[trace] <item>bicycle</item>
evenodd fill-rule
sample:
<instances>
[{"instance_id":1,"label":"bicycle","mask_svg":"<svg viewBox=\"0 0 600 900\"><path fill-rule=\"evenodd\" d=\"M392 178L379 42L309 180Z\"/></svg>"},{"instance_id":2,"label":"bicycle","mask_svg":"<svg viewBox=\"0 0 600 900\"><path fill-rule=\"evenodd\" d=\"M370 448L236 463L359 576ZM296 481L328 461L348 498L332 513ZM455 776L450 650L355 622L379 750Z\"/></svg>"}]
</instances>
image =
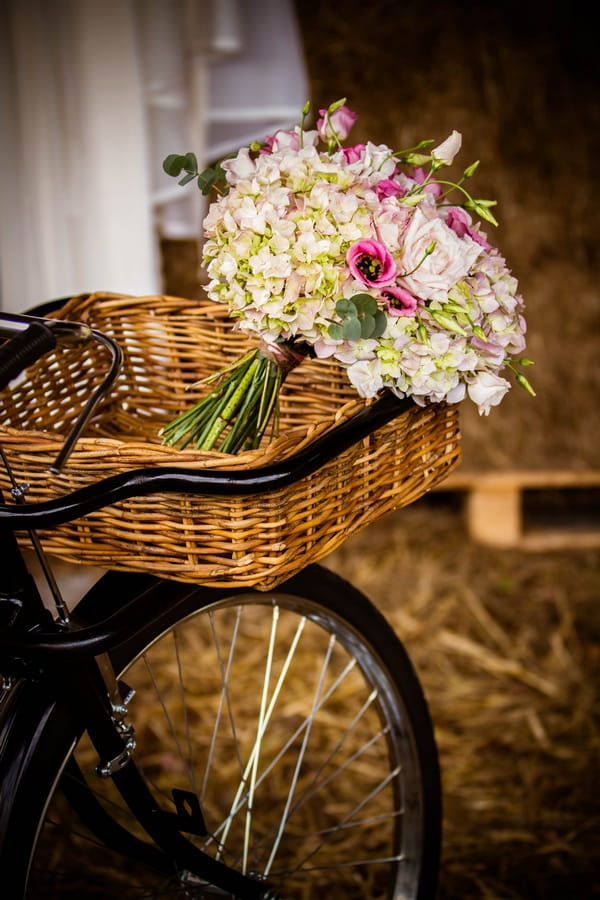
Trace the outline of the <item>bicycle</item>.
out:
<instances>
[{"instance_id":1,"label":"bicycle","mask_svg":"<svg viewBox=\"0 0 600 900\"><path fill-rule=\"evenodd\" d=\"M193 496L246 497L296 483L399 416L409 404L387 395L284 460L257 468L192 470L175 466L132 470L102 478L55 499L28 502L27 485L11 475L12 502L0 505L3 564L0 579L0 874L15 898L84 896L290 898L319 896L430 900L435 896L440 854L440 775L433 730L424 695L406 650L385 619L359 590L315 562L271 588L198 585L142 571L107 570L70 610L66 605L35 531L54 529L127 498L179 491ZM122 358L118 342L88 325L49 318L45 307L28 317L0 313L0 390L59 343L70 346L99 342L111 352L111 364L99 389L90 397L63 445L54 469L62 469L84 429L117 377ZM55 607L51 612L27 566L21 545L27 531L41 563Z\"/></svg>"}]
</instances>

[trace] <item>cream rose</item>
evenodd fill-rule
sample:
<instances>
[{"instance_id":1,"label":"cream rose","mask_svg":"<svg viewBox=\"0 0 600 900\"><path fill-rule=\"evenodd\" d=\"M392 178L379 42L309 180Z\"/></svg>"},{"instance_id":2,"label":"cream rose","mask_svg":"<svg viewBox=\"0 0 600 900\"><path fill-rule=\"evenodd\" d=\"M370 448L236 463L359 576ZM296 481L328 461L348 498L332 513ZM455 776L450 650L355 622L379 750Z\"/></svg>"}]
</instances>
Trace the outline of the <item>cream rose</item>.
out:
<instances>
[{"instance_id":1,"label":"cream rose","mask_svg":"<svg viewBox=\"0 0 600 900\"><path fill-rule=\"evenodd\" d=\"M419 208L415 208L404 237L404 241L399 267L399 279L404 287L417 297L423 299L445 300L450 289L468 273L472 265L482 250L481 246L469 238L460 238L439 217L429 218Z\"/></svg>"}]
</instances>

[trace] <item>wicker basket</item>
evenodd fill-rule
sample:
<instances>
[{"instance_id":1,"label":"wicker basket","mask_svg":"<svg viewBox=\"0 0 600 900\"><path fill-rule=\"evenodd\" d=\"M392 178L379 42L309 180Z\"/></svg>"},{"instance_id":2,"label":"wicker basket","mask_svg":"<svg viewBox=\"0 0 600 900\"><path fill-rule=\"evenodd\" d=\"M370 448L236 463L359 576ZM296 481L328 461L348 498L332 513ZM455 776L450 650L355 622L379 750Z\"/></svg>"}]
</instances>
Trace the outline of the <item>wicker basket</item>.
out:
<instances>
[{"instance_id":1,"label":"wicker basket","mask_svg":"<svg viewBox=\"0 0 600 900\"><path fill-rule=\"evenodd\" d=\"M110 475L135 468L173 464L191 468L236 468L262 465L291 454L364 407L340 366L329 362L306 360L288 376L281 394L281 435L264 448L235 455L172 449L161 445L157 430L200 396L189 385L238 357L252 344L232 326L222 305L170 297L134 297L98 293L72 299L53 317L85 322L117 339L125 353L123 372L59 476L51 477L48 471L77 412L106 369L102 348L58 349L32 369L17 388L0 396L0 442L18 480L30 483L29 501L47 500ZM295 485L255 496L220 498L165 493L123 501L39 535L47 552L71 562L124 570L152 572L186 582L269 588L334 550L342 541L385 514L414 501L442 480L460 459L458 409L441 404L422 409L416 406ZM10 486L4 473L0 475L2 492Z\"/></svg>"}]
</instances>

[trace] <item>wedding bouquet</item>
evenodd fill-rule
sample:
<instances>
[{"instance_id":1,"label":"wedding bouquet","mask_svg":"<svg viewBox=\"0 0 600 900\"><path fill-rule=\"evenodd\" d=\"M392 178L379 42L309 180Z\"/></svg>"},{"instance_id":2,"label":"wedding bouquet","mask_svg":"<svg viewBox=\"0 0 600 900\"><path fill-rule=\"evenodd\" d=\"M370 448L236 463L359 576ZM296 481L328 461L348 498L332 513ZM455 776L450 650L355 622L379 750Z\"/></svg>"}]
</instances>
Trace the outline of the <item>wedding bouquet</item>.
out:
<instances>
[{"instance_id":1,"label":"wedding bouquet","mask_svg":"<svg viewBox=\"0 0 600 900\"><path fill-rule=\"evenodd\" d=\"M207 296L224 303L241 330L256 337L257 348L209 380L215 384L204 399L163 428L162 438L168 444L233 452L256 446L276 418L279 389L288 372L306 357L335 359L345 369L350 382L362 398L371 398L387 389L420 405L436 402L456 403L469 396L483 415L500 402L510 387L507 371L533 395L533 388L518 367L531 364L523 356L526 326L518 283L474 217L494 225L493 201L474 199L464 186L479 164L469 165L455 182L441 177L461 148L461 135L456 131L432 150L432 140L400 152L371 143L344 146L357 117L341 100L320 112L314 130L304 126L311 107L304 107L300 124L291 131L279 131L201 173L194 153L168 155L162 167L185 184L195 180L204 193L218 192L204 220L203 262L209 277Z\"/></svg>"}]
</instances>

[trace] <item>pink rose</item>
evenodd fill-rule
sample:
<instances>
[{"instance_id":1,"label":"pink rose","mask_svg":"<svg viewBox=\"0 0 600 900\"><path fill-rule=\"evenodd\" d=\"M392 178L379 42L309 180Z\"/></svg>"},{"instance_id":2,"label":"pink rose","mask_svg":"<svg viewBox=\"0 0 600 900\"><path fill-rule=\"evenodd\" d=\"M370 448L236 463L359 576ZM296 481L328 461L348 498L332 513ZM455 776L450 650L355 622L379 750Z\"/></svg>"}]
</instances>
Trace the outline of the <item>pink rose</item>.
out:
<instances>
[{"instance_id":1,"label":"pink rose","mask_svg":"<svg viewBox=\"0 0 600 900\"><path fill-rule=\"evenodd\" d=\"M395 316L408 316L414 313L418 304L417 298L413 296L410 292L401 287L389 287L380 293L379 298L381 302L385 305L390 315Z\"/></svg>"},{"instance_id":2,"label":"pink rose","mask_svg":"<svg viewBox=\"0 0 600 900\"><path fill-rule=\"evenodd\" d=\"M428 218L419 207L415 209L405 233L401 259L401 264L406 274L399 274L404 286L418 298L446 300L449 290L459 281L466 276L475 260L481 252L481 248L473 241L461 239L439 216Z\"/></svg>"},{"instance_id":3,"label":"pink rose","mask_svg":"<svg viewBox=\"0 0 600 900\"><path fill-rule=\"evenodd\" d=\"M338 143L346 139L358 117L357 114L352 111L346 106L342 105L330 113L327 109L319 109L320 117L317 122L317 130L319 135L323 141Z\"/></svg>"},{"instance_id":4,"label":"pink rose","mask_svg":"<svg viewBox=\"0 0 600 900\"><path fill-rule=\"evenodd\" d=\"M348 250L346 256L347 264L353 277L366 286L383 286L391 284L395 278L397 270L396 263L383 243L372 240L366 239L353 244Z\"/></svg>"}]
</instances>

